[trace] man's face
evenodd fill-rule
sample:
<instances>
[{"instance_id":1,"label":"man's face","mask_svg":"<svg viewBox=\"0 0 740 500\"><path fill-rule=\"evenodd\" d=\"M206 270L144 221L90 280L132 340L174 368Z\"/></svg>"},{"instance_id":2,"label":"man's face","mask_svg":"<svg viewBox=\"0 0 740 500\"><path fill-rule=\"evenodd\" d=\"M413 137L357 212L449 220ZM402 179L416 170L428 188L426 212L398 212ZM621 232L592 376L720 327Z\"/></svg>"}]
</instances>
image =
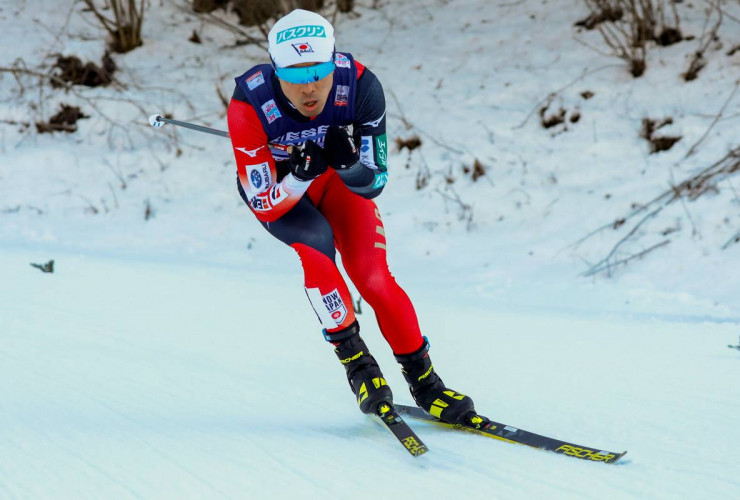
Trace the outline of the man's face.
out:
<instances>
[{"instance_id":1,"label":"man's face","mask_svg":"<svg viewBox=\"0 0 740 500\"><path fill-rule=\"evenodd\" d=\"M285 95L295 107L303 116L312 117L319 115L323 110L326 104L328 97L333 85L333 72L318 81L302 84L296 84L278 79L282 90ZM299 67L312 65L314 63L298 64Z\"/></svg>"}]
</instances>

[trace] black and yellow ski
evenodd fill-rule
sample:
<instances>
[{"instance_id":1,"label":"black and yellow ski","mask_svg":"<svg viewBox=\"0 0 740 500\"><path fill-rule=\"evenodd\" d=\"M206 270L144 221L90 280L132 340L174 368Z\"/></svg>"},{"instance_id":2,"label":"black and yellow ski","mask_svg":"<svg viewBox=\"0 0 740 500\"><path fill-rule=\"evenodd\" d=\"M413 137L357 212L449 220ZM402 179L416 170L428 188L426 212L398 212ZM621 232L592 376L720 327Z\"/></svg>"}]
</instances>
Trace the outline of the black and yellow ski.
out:
<instances>
[{"instance_id":1,"label":"black and yellow ski","mask_svg":"<svg viewBox=\"0 0 740 500\"><path fill-rule=\"evenodd\" d=\"M417 457L422 455L430 451L427 447L408 425L401 417L393 406L386 403L382 403L375 414L383 425L393 434L412 456Z\"/></svg>"},{"instance_id":2,"label":"black and yellow ski","mask_svg":"<svg viewBox=\"0 0 740 500\"><path fill-rule=\"evenodd\" d=\"M570 443L541 435L489 420L485 417L477 416L471 419L470 424L451 424L443 422L418 407L396 404L395 409L400 415L431 422L451 429L464 430L503 441L520 444L580 459L611 464L615 463L627 453L626 451L619 453L612 452Z\"/></svg>"}]
</instances>

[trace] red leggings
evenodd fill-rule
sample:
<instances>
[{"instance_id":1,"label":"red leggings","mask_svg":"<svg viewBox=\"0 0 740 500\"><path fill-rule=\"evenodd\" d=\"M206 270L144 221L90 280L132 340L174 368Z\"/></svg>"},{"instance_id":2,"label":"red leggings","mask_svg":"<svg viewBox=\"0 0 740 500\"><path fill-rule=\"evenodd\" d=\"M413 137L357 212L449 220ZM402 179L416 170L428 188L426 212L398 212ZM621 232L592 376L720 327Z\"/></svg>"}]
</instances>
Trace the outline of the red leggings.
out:
<instances>
[{"instance_id":1,"label":"red leggings","mask_svg":"<svg viewBox=\"0 0 740 500\"><path fill-rule=\"evenodd\" d=\"M312 182L306 194L295 207L275 222L262 223L270 233L296 250L302 263L306 292L324 328L329 332L336 332L355 322L355 313L348 288L335 262L336 249L341 254L343 266L362 297L374 310L382 334L396 355L411 353L419 349L423 342L415 310L409 298L390 273L386 258L386 238L379 212L374 202L349 191L336 173L331 169Z\"/></svg>"}]
</instances>

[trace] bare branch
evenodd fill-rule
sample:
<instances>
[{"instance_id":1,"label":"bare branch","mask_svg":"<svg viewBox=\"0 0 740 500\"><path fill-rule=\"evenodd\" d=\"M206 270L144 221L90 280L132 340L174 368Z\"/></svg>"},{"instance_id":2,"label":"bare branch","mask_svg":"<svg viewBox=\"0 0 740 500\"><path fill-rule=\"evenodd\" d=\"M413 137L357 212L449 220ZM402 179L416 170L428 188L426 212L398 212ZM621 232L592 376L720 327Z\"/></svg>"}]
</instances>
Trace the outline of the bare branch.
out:
<instances>
[{"instance_id":1,"label":"bare branch","mask_svg":"<svg viewBox=\"0 0 740 500\"><path fill-rule=\"evenodd\" d=\"M722 250L726 250L728 248L733 244L740 242L740 231L739 231L733 235L721 248Z\"/></svg>"},{"instance_id":2,"label":"bare branch","mask_svg":"<svg viewBox=\"0 0 740 500\"><path fill-rule=\"evenodd\" d=\"M699 144L707 137L709 133L716 124L721 118L725 110L734 97L735 94L740 86L740 79L736 80L736 81L732 90L726 101L715 116L714 119L708 128L698 141L694 144L691 147L684 157L685 159L694 154Z\"/></svg>"},{"instance_id":3,"label":"bare branch","mask_svg":"<svg viewBox=\"0 0 740 500\"><path fill-rule=\"evenodd\" d=\"M549 107L549 103L560 93L583 79L587 76L605 69L617 67L621 67L620 65L610 64L590 70L586 69L576 78L560 88L550 93L544 98L539 101L521 123L511 128L514 130L523 128L531 117L541 109L546 102Z\"/></svg>"},{"instance_id":4,"label":"bare branch","mask_svg":"<svg viewBox=\"0 0 740 500\"><path fill-rule=\"evenodd\" d=\"M612 249L607 256L595 265L584 275L588 276L595 273L594 269L601 268L605 266L608 268L610 261L619 248L621 246L648 220L656 216L665 208L662 206L648 214L633 227L628 234L621 239Z\"/></svg>"},{"instance_id":5,"label":"bare branch","mask_svg":"<svg viewBox=\"0 0 740 500\"><path fill-rule=\"evenodd\" d=\"M626 216L616 220L614 223L606 224L593 231L570 246L577 247L592 236L609 228L616 229L620 228L633 218L650 210L614 247L609 254L590 269L585 275L590 275L603 270L610 270L614 264L612 260L617 250L628 240L633 237L636 232L646 221L655 217L667 206L678 199L683 203L684 199L695 200L705 193L715 191L717 184L732 175L740 172L740 147L736 147L718 161L667 190L647 203L636 207ZM729 241L723 249L733 242ZM691 216L687 214L690 220Z\"/></svg>"},{"instance_id":6,"label":"bare branch","mask_svg":"<svg viewBox=\"0 0 740 500\"><path fill-rule=\"evenodd\" d=\"M585 278L601 272L606 272L608 276L611 276L612 270L619 265L625 265L631 261L641 258L650 252L671 243L671 240L665 240L640 252L623 259L617 260L611 263L602 261L599 265L593 267L588 271L582 274Z\"/></svg>"}]
</instances>

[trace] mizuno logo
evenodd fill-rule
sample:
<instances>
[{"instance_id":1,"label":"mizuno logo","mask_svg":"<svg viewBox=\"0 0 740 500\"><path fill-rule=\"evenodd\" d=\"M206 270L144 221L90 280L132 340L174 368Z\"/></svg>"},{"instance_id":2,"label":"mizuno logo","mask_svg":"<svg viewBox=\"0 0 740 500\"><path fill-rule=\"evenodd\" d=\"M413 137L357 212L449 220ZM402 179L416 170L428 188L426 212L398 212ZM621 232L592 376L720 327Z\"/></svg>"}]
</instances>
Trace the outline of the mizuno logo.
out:
<instances>
[{"instance_id":1,"label":"mizuno logo","mask_svg":"<svg viewBox=\"0 0 740 500\"><path fill-rule=\"evenodd\" d=\"M257 148L252 150L248 150L245 148L238 148L240 147L235 148L236 150L244 153L253 158L256 157L258 151L264 147L265 146L261 146Z\"/></svg>"},{"instance_id":2,"label":"mizuno logo","mask_svg":"<svg viewBox=\"0 0 740 500\"><path fill-rule=\"evenodd\" d=\"M374 128L378 127L380 123L385 116L386 113L384 109L384 111L383 114L376 120L361 124L364 125L368 125L373 127Z\"/></svg>"}]
</instances>

